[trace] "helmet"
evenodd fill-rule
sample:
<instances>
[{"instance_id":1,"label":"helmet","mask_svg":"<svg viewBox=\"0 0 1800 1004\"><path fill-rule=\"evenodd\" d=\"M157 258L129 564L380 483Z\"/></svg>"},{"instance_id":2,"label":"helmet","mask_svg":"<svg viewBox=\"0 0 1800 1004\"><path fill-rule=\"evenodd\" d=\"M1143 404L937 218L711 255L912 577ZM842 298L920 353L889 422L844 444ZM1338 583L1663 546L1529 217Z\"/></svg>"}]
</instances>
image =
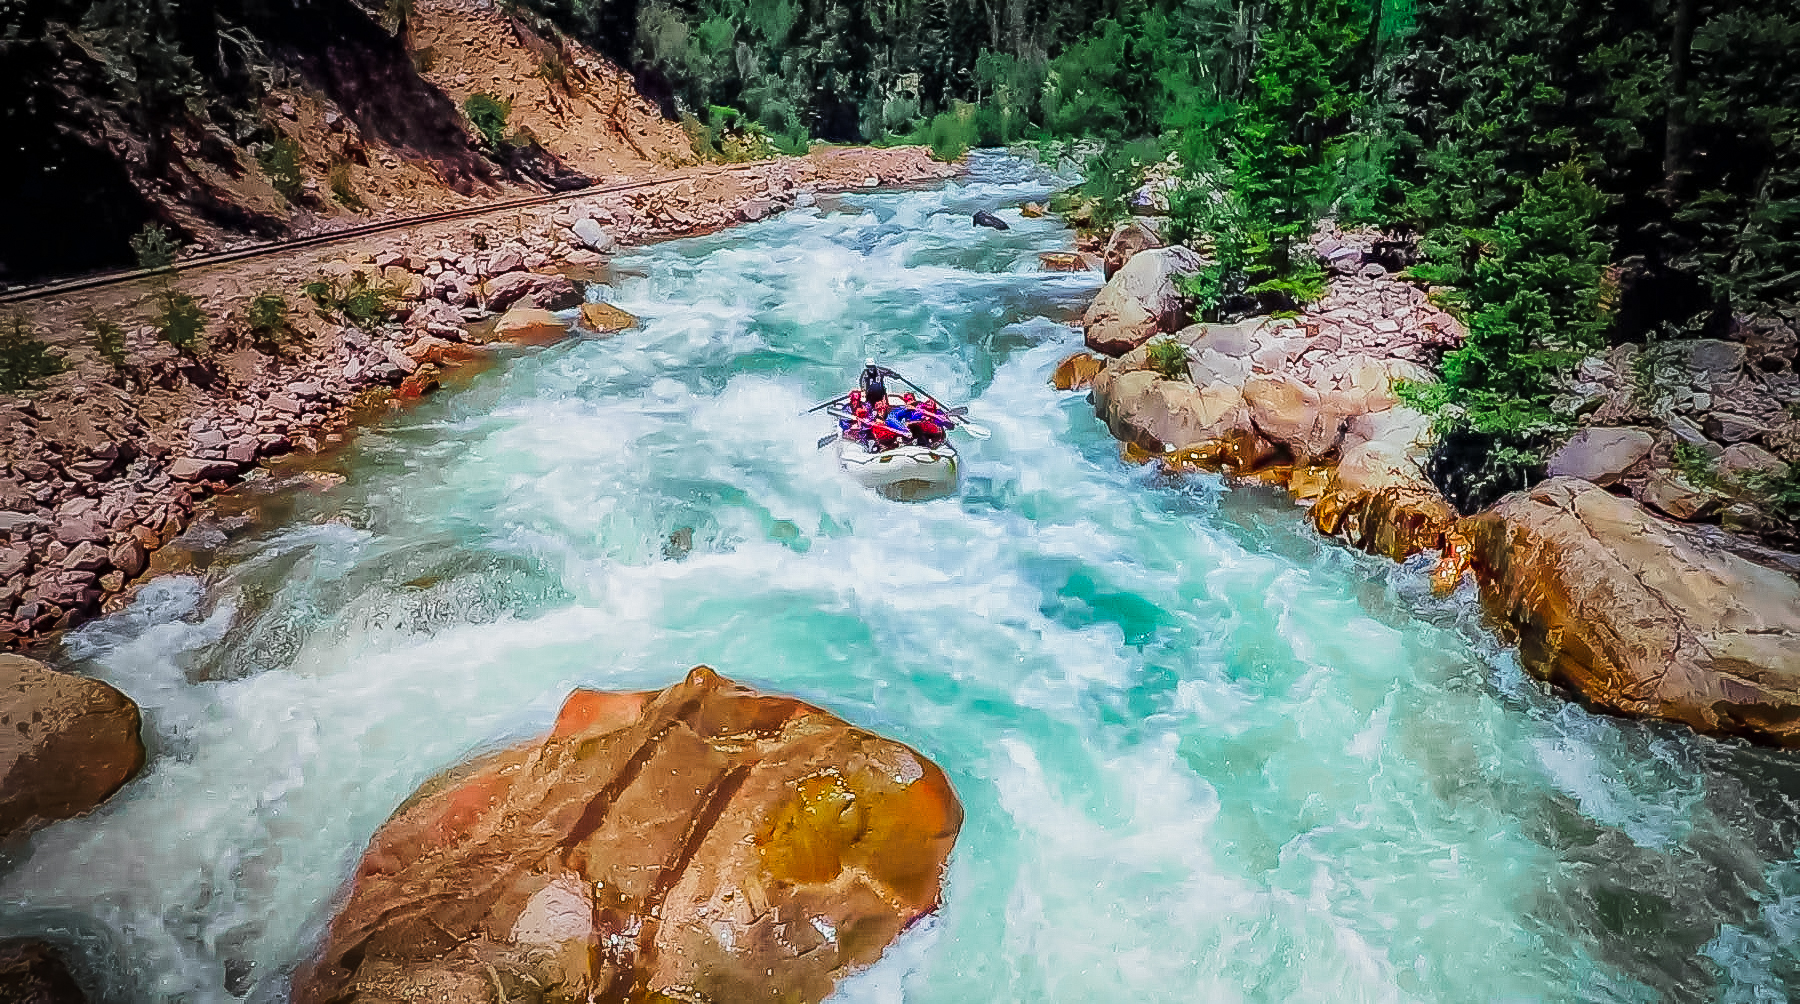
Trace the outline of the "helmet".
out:
<instances>
[{"instance_id":1,"label":"helmet","mask_svg":"<svg viewBox=\"0 0 1800 1004\"><path fill-rule=\"evenodd\" d=\"M901 397L906 404L910 405L915 403L915 394L908 392Z\"/></svg>"}]
</instances>

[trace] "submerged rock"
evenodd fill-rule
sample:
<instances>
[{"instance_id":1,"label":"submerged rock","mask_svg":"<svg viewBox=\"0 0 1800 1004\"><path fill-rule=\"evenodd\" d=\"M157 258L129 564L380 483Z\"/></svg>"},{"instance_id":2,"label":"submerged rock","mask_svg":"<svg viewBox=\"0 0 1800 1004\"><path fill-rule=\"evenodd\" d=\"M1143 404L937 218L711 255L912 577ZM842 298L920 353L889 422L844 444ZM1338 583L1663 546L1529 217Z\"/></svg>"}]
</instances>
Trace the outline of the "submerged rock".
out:
<instances>
[{"instance_id":1,"label":"submerged rock","mask_svg":"<svg viewBox=\"0 0 1800 1004\"><path fill-rule=\"evenodd\" d=\"M0 837L37 823L72 817L87 812L113 794L145 764L145 749L138 731L141 723L138 707L118 690L102 682L54 670L33 660L10 654L0 654Z\"/></svg>"},{"instance_id":2,"label":"submerged rock","mask_svg":"<svg viewBox=\"0 0 1800 1004\"><path fill-rule=\"evenodd\" d=\"M983 210L976 212L973 216L974 225L1002 231L1010 230L1009 225L990 212Z\"/></svg>"},{"instance_id":3,"label":"submerged rock","mask_svg":"<svg viewBox=\"0 0 1800 1004\"><path fill-rule=\"evenodd\" d=\"M580 324L583 328L599 333L614 333L634 327L640 323L637 317L613 305L601 302L582 303L580 310Z\"/></svg>"},{"instance_id":4,"label":"submerged rock","mask_svg":"<svg viewBox=\"0 0 1800 1004\"><path fill-rule=\"evenodd\" d=\"M1683 722L1703 731L1744 735L1788 747L1800 746L1800 582L1781 572L1697 543L1677 526L1657 518L1635 502L1574 478L1554 478L1458 525L1473 545L1473 566L1487 606L1519 645L1522 662L1536 673L1571 687L1604 709Z\"/></svg>"},{"instance_id":5,"label":"submerged rock","mask_svg":"<svg viewBox=\"0 0 1800 1004\"><path fill-rule=\"evenodd\" d=\"M549 310L533 308L516 307L508 311L499 318L493 330L493 337L500 341L534 344L542 344L559 340L568 334L568 327Z\"/></svg>"},{"instance_id":6,"label":"submerged rock","mask_svg":"<svg viewBox=\"0 0 1800 1004\"><path fill-rule=\"evenodd\" d=\"M820 1001L840 977L875 960L900 931L936 906L942 870L961 823L961 807L941 770L918 754L789 698L765 696L697 666L682 683L655 693L572 692L547 738L457 768L424 786L373 837L319 960L296 980L296 1001L341 1003L398 1000L538 1000Z\"/></svg>"}]
</instances>

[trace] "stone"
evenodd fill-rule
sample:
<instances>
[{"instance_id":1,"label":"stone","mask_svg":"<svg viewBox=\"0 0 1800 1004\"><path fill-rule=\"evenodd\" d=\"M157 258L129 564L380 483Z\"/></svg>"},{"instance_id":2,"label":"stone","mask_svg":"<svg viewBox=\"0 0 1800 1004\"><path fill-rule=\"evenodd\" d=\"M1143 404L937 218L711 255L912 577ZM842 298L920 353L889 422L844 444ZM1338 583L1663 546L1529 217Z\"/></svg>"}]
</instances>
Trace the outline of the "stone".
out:
<instances>
[{"instance_id":1,"label":"stone","mask_svg":"<svg viewBox=\"0 0 1800 1004\"><path fill-rule=\"evenodd\" d=\"M571 233L582 245L595 252L605 252L611 250L616 243L611 235L598 222L585 218L575 222L570 228Z\"/></svg>"},{"instance_id":2,"label":"stone","mask_svg":"<svg viewBox=\"0 0 1800 1004\"><path fill-rule=\"evenodd\" d=\"M1158 233L1145 223L1134 221L1120 225L1110 234L1102 252L1102 277L1109 281L1139 252L1163 247L1164 243Z\"/></svg>"},{"instance_id":3,"label":"stone","mask_svg":"<svg viewBox=\"0 0 1800 1004\"><path fill-rule=\"evenodd\" d=\"M1224 384L1198 388L1188 382L1167 380L1148 370L1136 370L1115 374L1109 369L1098 376L1093 385L1096 414L1109 426L1115 437L1153 454L1198 447L1254 433L1241 390Z\"/></svg>"},{"instance_id":4,"label":"stone","mask_svg":"<svg viewBox=\"0 0 1800 1004\"><path fill-rule=\"evenodd\" d=\"M1399 561L1425 551L1441 550L1456 520L1456 512L1424 475L1412 449L1401 443L1378 440L1345 445L1327 488L1308 514L1321 534L1339 537L1355 548Z\"/></svg>"},{"instance_id":5,"label":"stone","mask_svg":"<svg viewBox=\"0 0 1800 1004\"><path fill-rule=\"evenodd\" d=\"M235 474L238 469L238 464L228 460L211 459L192 457L180 457L170 463L168 473L172 479L184 481L205 481L221 479Z\"/></svg>"},{"instance_id":6,"label":"stone","mask_svg":"<svg viewBox=\"0 0 1800 1004\"><path fill-rule=\"evenodd\" d=\"M573 692L545 738L482 758L430 782L373 836L318 957L293 980L296 1003L493 999L494 986L531 986L536 1000L822 1001L840 978L875 961L895 936L936 907L944 865L962 822L962 809L942 771L910 748L850 726L810 704L756 692L698 666L680 684L651 693Z\"/></svg>"},{"instance_id":7,"label":"stone","mask_svg":"<svg viewBox=\"0 0 1800 1004\"><path fill-rule=\"evenodd\" d=\"M983 210L975 213L973 217L973 222L975 226L983 227L1003 231L1010 229L1009 225L990 212Z\"/></svg>"},{"instance_id":8,"label":"stone","mask_svg":"<svg viewBox=\"0 0 1800 1004\"><path fill-rule=\"evenodd\" d=\"M1205 265L1204 259L1187 248L1176 246L1139 252L1101 289L1084 316L1085 340L1089 348L1110 355L1120 355L1142 344L1160 331L1175 331L1184 324L1184 299L1173 283L1177 276L1197 271Z\"/></svg>"},{"instance_id":9,"label":"stone","mask_svg":"<svg viewBox=\"0 0 1800 1004\"><path fill-rule=\"evenodd\" d=\"M1685 521L1697 520L1715 511L1720 499L1709 490L1692 484L1678 472L1664 469L1652 472L1637 493L1638 499L1655 510L1673 518Z\"/></svg>"},{"instance_id":10,"label":"stone","mask_svg":"<svg viewBox=\"0 0 1800 1004\"><path fill-rule=\"evenodd\" d=\"M1744 366L1746 359L1746 349L1743 344L1714 339L1698 339L1686 343L1688 368L1691 374L1716 379L1735 373Z\"/></svg>"},{"instance_id":11,"label":"stone","mask_svg":"<svg viewBox=\"0 0 1800 1004\"><path fill-rule=\"evenodd\" d=\"M74 546L86 541L94 541L103 540L106 535L106 528L94 516L85 516L79 518L60 521L56 527L54 534L56 540L67 545Z\"/></svg>"},{"instance_id":12,"label":"stone","mask_svg":"<svg viewBox=\"0 0 1800 1004\"><path fill-rule=\"evenodd\" d=\"M773 202L765 198L752 198L746 200L739 205L736 212L737 218L743 222L756 222L768 217L774 208Z\"/></svg>"},{"instance_id":13,"label":"stone","mask_svg":"<svg viewBox=\"0 0 1800 1004\"><path fill-rule=\"evenodd\" d=\"M533 344L545 344L560 340L568 335L568 327L551 312L547 310L520 307L509 310L496 323L493 334L495 340Z\"/></svg>"},{"instance_id":14,"label":"stone","mask_svg":"<svg viewBox=\"0 0 1800 1004\"><path fill-rule=\"evenodd\" d=\"M1254 377L1244 383L1242 394L1256 430L1271 441L1288 445L1293 453L1303 461L1322 457L1335 450L1343 431L1343 415L1321 412L1321 400L1319 392L1288 375Z\"/></svg>"},{"instance_id":15,"label":"stone","mask_svg":"<svg viewBox=\"0 0 1800 1004\"><path fill-rule=\"evenodd\" d=\"M486 285L487 305L490 310L503 311L517 303L552 310L565 309L579 305L582 296L569 277L558 275L543 275L526 272L512 272L489 280Z\"/></svg>"},{"instance_id":16,"label":"stone","mask_svg":"<svg viewBox=\"0 0 1800 1004\"><path fill-rule=\"evenodd\" d=\"M298 415L304 410L304 406L299 398L288 393L276 392L268 395L267 402L270 407L290 415Z\"/></svg>"},{"instance_id":17,"label":"stone","mask_svg":"<svg viewBox=\"0 0 1800 1004\"><path fill-rule=\"evenodd\" d=\"M57 671L20 655L0 654L0 836L46 822L80 815L97 806L135 775L145 762L145 749L139 735L140 715L137 706L109 684Z\"/></svg>"},{"instance_id":18,"label":"stone","mask_svg":"<svg viewBox=\"0 0 1800 1004\"><path fill-rule=\"evenodd\" d=\"M1084 389L1091 385L1094 379L1106 366L1106 360L1102 357L1086 352L1078 352L1067 357L1058 364L1051 378L1051 383L1056 389L1067 391Z\"/></svg>"},{"instance_id":19,"label":"stone","mask_svg":"<svg viewBox=\"0 0 1800 1004\"><path fill-rule=\"evenodd\" d=\"M505 248L496 251L489 255L485 265L485 274L489 276L498 276L508 273L524 270L525 265L522 253L515 249Z\"/></svg>"},{"instance_id":20,"label":"stone","mask_svg":"<svg viewBox=\"0 0 1800 1004\"><path fill-rule=\"evenodd\" d=\"M1734 481L1741 481L1747 475L1764 474L1779 478L1787 473L1789 466L1767 450L1752 443L1737 443L1725 449L1718 463L1718 471L1721 476Z\"/></svg>"},{"instance_id":21,"label":"stone","mask_svg":"<svg viewBox=\"0 0 1800 1004\"><path fill-rule=\"evenodd\" d=\"M253 438L245 438L234 441L226 448L225 459L236 464L247 464L252 462L256 459L258 451L257 441Z\"/></svg>"},{"instance_id":22,"label":"stone","mask_svg":"<svg viewBox=\"0 0 1800 1004\"><path fill-rule=\"evenodd\" d=\"M1025 202L1019 207L1021 216L1025 218L1038 218L1043 217L1046 213L1046 208L1041 204L1033 202Z\"/></svg>"},{"instance_id":23,"label":"stone","mask_svg":"<svg viewBox=\"0 0 1800 1004\"><path fill-rule=\"evenodd\" d=\"M1681 443L1699 450L1712 460L1717 461L1723 454L1723 448L1711 441L1701 429L1688 420L1679 416L1669 416L1665 422L1665 426Z\"/></svg>"},{"instance_id":24,"label":"stone","mask_svg":"<svg viewBox=\"0 0 1800 1004\"><path fill-rule=\"evenodd\" d=\"M1741 735L1787 747L1800 746L1800 583L1789 575L1704 544L1634 502L1573 478L1553 478L1524 493L1518 493L1458 526L1473 543L1475 570L1485 605L1519 647L1521 661L1531 672L1576 690L1595 705L1624 714L1660 717L1712 733Z\"/></svg>"},{"instance_id":25,"label":"stone","mask_svg":"<svg viewBox=\"0 0 1800 1004\"><path fill-rule=\"evenodd\" d=\"M98 571L109 566L107 551L91 541L84 541L74 547L60 563L63 568L90 571Z\"/></svg>"},{"instance_id":26,"label":"stone","mask_svg":"<svg viewBox=\"0 0 1800 1004\"><path fill-rule=\"evenodd\" d=\"M13 1004L87 1004L88 999L70 972L57 949L45 942L30 938L11 938L0 942L0 1000Z\"/></svg>"},{"instance_id":27,"label":"stone","mask_svg":"<svg viewBox=\"0 0 1800 1004\"><path fill-rule=\"evenodd\" d=\"M1726 412L1713 412L1705 416L1702 424L1708 437L1713 440L1729 444L1752 439L1762 435L1766 430L1764 423L1755 419Z\"/></svg>"},{"instance_id":28,"label":"stone","mask_svg":"<svg viewBox=\"0 0 1800 1004\"><path fill-rule=\"evenodd\" d=\"M1600 428L1590 427L1579 430L1549 458L1547 468L1549 475L1579 478L1601 486L1616 484L1625 473L1647 458L1655 444L1654 436L1644 430L1632 428Z\"/></svg>"},{"instance_id":29,"label":"stone","mask_svg":"<svg viewBox=\"0 0 1800 1004\"><path fill-rule=\"evenodd\" d=\"M615 306L601 302L582 303L578 322L582 328L593 332L610 334L629 329L641 323L637 317Z\"/></svg>"},{"instance_id":30,"label":"stone","mask_svg":"<svg viewBox=\"0 0 1800 1004\"><path fill-rule=\"evenodd\" d=\"M382 354L388 363L403 374L410 374L416 371L420 363L398 347L391 345L382 346Z\"/></svg>"},{"instance_id":31,"label":"stone","mask_svg":"<svg viewBox=\"0 0 1800 1004\"><path fill-rule=\"evenodd\" d=\"M108 555L109 564L123 573L127 579L135 578L144 571L147 565L147 553L142 543L135 539L128 539L113 546Z\"/></svg>"}]
</instances>

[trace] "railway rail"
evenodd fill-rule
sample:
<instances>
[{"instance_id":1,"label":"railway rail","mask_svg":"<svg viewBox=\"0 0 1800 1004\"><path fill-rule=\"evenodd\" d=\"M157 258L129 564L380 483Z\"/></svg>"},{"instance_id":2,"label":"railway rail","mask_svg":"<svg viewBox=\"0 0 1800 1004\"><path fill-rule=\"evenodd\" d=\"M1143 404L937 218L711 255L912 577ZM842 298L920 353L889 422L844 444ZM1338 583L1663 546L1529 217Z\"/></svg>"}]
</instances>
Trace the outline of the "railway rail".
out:
<instances>
[{"instance_id":1,"label":"railway rail","mask_svg":"<svg viewBox=\"0 0 1800 1004\"><path fill-rule=\"evenodd\" d=\"M744 171L766 167L767 161L702 169L688 169L658 178L608 184L492 202L485 205L365 224L340 230L271 242L184 259L175 264L174 271L182 272L361 238L381 233L570 200L667 185L703 175ZM132 269L86 275L0 290L0 304L15 304L136 281L167 270Z\"/></svg>"}]
</instances>

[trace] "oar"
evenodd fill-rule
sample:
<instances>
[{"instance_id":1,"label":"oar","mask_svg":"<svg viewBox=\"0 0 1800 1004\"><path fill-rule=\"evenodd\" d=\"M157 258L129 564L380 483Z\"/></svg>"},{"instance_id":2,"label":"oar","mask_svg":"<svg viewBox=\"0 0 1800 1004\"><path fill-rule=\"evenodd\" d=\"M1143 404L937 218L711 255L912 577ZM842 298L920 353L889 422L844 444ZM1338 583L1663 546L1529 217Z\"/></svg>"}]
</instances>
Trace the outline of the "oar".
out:
<instances>
[{"instance_id":1,"label":"oar","mask_svg":"<svg viewBox=\"0 0 1800 1004\"><path fill-rule=\"evenodd\" d=\"M801 414L808 414L847 401L850 395L847 393L811 407L802 412Z\"/></svg>"}]
</instances>

